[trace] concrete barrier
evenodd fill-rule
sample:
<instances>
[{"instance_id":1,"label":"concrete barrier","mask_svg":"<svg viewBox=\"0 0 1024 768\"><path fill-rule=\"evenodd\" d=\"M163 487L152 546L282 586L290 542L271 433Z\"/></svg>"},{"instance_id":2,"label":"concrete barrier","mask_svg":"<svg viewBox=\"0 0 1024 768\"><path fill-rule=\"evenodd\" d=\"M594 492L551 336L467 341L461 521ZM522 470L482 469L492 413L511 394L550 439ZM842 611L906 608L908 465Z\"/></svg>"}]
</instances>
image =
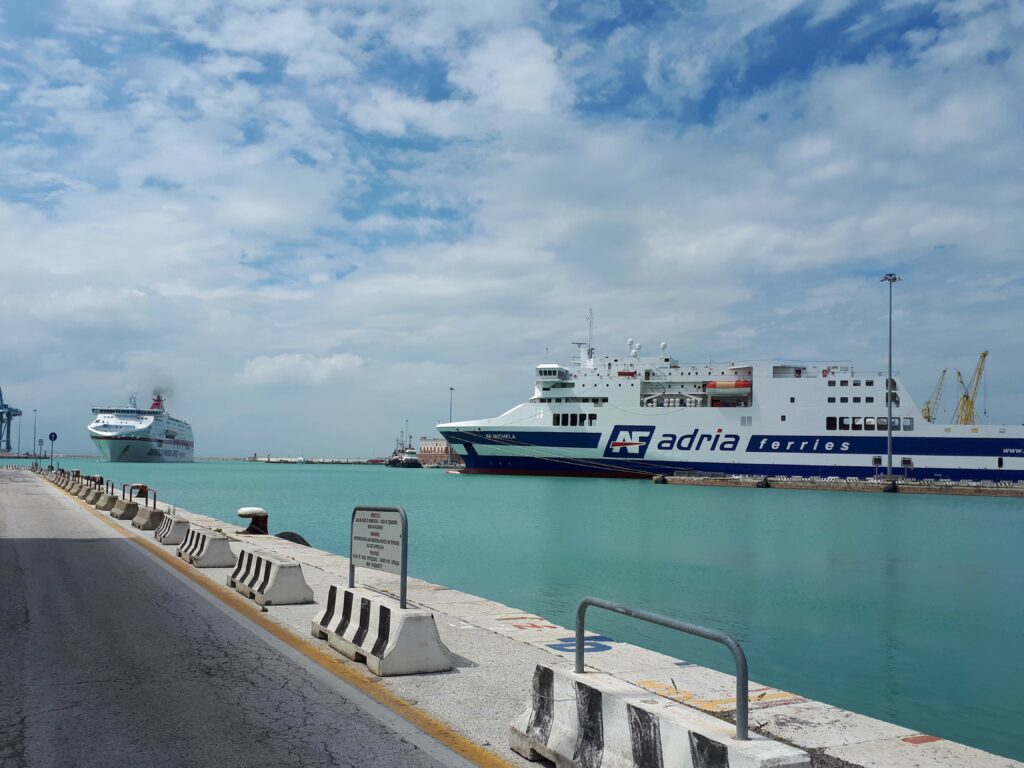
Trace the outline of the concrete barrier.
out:
<instances>
[{"instance_id":1,"label":"concrete barrier","mask_svg":"<svg viewBox=\"0 0 1024 768\"><path fill-rule=\"evenodd\" d=\"M227 537L223 534L207 529L192 525L176 553L179 557L195 567L230 567L235 565L237 560L230 548Z\"/></svg>"},{"instance_id":2,"label":"concrete barrier","mask_svg":"<svg viewBox=\"0 0 1024 768\"><path fill-rule=\"evenodd\" d=\"M75 495L84 500L88 494L92 489L91 485L85 484L81 484L79 489Z\"/></svg>"},{"instance_id":3,"label":"concrete barrier","mask_svg":"<svg viewBox=\"0 0 1024 768\"><path fill-rule=\"evenodd\" d=\"M681 768L757 768L811 768L810 757L801 750L754 734L746 741L735 740L735 726L707 714L659 696L607 674L595 672L577 674L569 668L537 664L534 673L531 698L527 710L511 722L509 736L511 749L529 760L547 759L559 766Z\"/></svg>"},{"instance_id":4,"label":"concrete barrier","mask_svg":"<svg viewBox=\"0 0 1024 768\"><path fill-rule=\"evenodd\" d=\"M81 483L76 482L72 482L66 489L70 495L76 496L78 492L82 487Z\"/></svg>"},{"instance_id":5,"label":"concrete barrier","mask_svg":"<svg viewBox=\"0 0 1024 768\"><path fill-rule=\"evenodd\" d=\"M311 624L311 633L315 638L327 639L328 645L352 660L366 663L369 670L380 677L446 671L452 668L452 655L440 639L432 613L422 609L401 609L398 600L363 588L349 588L331 584L326 605Z\"/></svg>"},{"instance_id":6,"label":"concrete barrier","mask_svg":"<svg viewBox=\"0 0 1024 768\"><path fill-rule=\"evenodd\" d=\"M132 520L132 526L141 530L156 530L164 520L164 514L161 510L143 505Z\"/></svg>"},{"instance_id":7,"label":"concrete barrier","mask_svg":"<svg viewBox=\"0 0 1024 768\"><path fill-rule=\"evenodd\" d=\"M100 490L96 488L90 488L87 492L83 498L89 504L93 506L101 494Z\"/></svg>"},{"instance_id":8,"label":"concrete barrier","mask_svg":"<svg viewBox=\"0 0 1024 768\"><path fill-rule=\"evenodd\" d=\"M106 493L102 493L95 503L95 509L102 511L108 511L112 510L116 502L116 498Z\"/></svg>"},{"instance_id":9,"label":"concrete barrier","mask_svg":"<svg viewBox=\"0 0 1024 768\"><path fill-rule=\"evenodd\" d=\"M299 562L261 550L243 548L239 554L235 569L227 580L227 585L247 597L254 599L258 605L304 604L313 602L313 590L306 584Z\"/></svg>"},{"instance_id":10,"label":"concrete barrier","mask_svg":"<svg viewBox=\"0 0 1024 768\"><path fill-rule=\"evenodd\" d=\"M139 508L137 502L118 498L110 511L111 517L121 520L132 520L138 513Z\"/></svg>"},{"instance_id":11,"label":"concrete barrier","mask_svg":"<svg viewBox=\"0 0 1024 768\"><path fill-rule=\"evenodd\" d=\"M159 543L167 545L179 545L184 541L189 529L189 522L182 518L166 513L160 526L156 529L155 538Z\"/></svg>"}]
</instances>

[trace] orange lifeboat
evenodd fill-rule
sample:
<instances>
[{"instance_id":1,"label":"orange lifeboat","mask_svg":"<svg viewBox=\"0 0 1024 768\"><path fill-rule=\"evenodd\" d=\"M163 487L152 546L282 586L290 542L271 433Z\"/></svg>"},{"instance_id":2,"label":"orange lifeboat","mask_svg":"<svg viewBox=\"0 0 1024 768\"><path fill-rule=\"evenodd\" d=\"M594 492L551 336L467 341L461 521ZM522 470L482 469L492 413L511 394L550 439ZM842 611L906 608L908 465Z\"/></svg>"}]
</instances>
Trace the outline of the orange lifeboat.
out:
<instances>
[{"instance_id":1,"label":"orange lifeboat","mask_svg":"<svg viewBox=\"0 0 1024 768\"><path fill-rule=\"evenodd\" d=\"M725 381L711 381L706 384L706 388L709 392L713 392L718 397L735 397L744 396L751 393L752 382L747 380L729 380Z\"/></svg>"}]
</instances>

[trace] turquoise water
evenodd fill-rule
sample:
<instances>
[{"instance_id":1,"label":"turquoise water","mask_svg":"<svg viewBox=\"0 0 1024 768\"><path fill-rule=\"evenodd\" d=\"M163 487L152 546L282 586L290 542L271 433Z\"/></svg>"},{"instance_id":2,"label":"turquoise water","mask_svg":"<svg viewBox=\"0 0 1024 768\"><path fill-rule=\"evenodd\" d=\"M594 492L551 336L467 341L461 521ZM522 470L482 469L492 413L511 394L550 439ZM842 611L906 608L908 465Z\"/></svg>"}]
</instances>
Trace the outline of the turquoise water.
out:
<instances>
[{"instance_id":1,"label":"turquoise water","mask_svg":"<svg viewBox=\"0 0 1024 768\"><path fill-rule=\"evenodd\" d=\"M1022 759L1024 608L1024 503L1015 499L680 487L621 480L452 475L436 470L397 470L384 467L202 463L187 465L116 465L70 460L62 464L122 482L145 482L157 489L161 500L233 523L239 506L261 506L269 510L271 531L298 531L317 547L347 555L350 512L356 504L404 505L410 521L410 575L497 600L572 628L578 599L590 594L734 634L747 653L752 680L1014 758ZM593 610L587 628L731 673L731 656L718 646Z\"/></svg>"}]
</instances>

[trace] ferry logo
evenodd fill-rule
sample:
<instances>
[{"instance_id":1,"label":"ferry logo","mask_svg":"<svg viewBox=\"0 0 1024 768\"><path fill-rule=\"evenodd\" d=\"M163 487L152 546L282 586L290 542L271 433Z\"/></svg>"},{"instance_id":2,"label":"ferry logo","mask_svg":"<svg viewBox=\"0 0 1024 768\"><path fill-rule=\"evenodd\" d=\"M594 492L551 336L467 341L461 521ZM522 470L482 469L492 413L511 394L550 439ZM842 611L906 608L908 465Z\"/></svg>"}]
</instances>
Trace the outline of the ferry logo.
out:
<instances>
[{"instance_id":1,"label":"ferry logo","mask_svg":"<svg viewBox=\"0 0 1024 768\"><path fill-rule=\"evenodd\" d=\"M655 427L645 426L618 425L613 428L604 453L604 457L616 457L643 458L653 437Z\"/></svg>"}]
</instances>

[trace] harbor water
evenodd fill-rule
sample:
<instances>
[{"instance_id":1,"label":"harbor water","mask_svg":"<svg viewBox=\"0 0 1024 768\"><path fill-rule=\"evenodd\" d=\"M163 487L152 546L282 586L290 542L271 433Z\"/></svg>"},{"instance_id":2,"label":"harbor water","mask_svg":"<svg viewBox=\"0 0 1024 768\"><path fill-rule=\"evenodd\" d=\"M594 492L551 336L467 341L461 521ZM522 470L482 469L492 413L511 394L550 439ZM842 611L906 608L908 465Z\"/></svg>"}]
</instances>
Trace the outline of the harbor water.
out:
<instances>
[{"instance_id":1,"label":"harbor water","mask_svg":"<svg viewBox=\"0 0 1024 768\"><path fill-rule=\"evenodd\" d=\"M347 555L351 509L358 504L404 506L409 514L409 575L496 600L572 628L579 599L589 594L717 629L735 635L747 653L752 680L1016 759L1024 759L1024 659L1018 651L1024 646L1024 508L1020 499L664 486L642 481L458 475L432 470L402 470L375 466L297 465L233 462L151 465L62 460L60 465L121 482L145 482L157 490L160 500L236 524L239 506L261 506L269 511L271 532L294 530L321 549ZM718 646L595 610L588 613L588 629L731 673L731 656Z\"/></svg>"}]
</instances>

